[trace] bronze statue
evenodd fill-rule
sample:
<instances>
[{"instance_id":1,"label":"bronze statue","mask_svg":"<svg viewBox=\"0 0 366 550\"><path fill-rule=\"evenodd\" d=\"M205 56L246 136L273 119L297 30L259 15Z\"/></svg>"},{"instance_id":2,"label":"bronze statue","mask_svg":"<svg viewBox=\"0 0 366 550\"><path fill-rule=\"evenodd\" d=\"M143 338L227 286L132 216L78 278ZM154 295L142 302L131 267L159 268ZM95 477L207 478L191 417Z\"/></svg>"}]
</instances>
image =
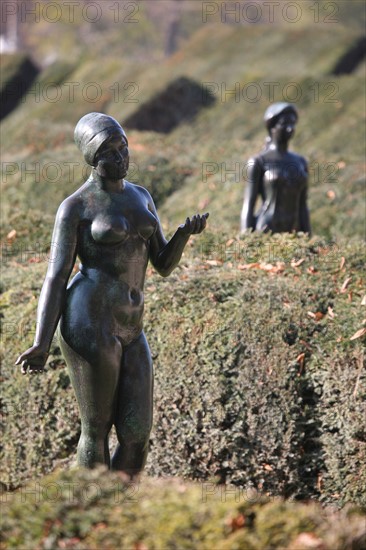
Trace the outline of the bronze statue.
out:
<instances>
[{"instance_id":1,"label":"bronze statue","mask_svg":"<svg viewBox=\"0 0 366 550\"><path fill-rule=\"evenodd\" d=\"M58 210L52 240L52 252L38 307L35 344L16 359L24 374L39 372L44 369L52 339L58 324L62 351L67 363L81 415L81 435L78 446L78 465L90 468L99 462L132 476L139 473L145 464L152 421L153 370L149 348L143 331L144 281L148 260L164 278L177 266L191 234L201 233L205 227L208 214L193 216L180 225L169 242L165 239L153 201L147 190L125 180L129 164L128 142L124 130L114 118L100 113L89 113L78 122L75 131L75 140L92 170L90 177L77 191L63 201ZM114 424L119 443L111 461L109 456L108 435ZM67 286L77 255L80 260L79 271Z\"/></svg>"},{"instance_id":2,"label":"bronze statue","mask_svg":"<svg viewBox=\"0 0 366 550\"><path fill-rule=\"evenodd\" d=\"M241 231L243 232L249 229L267 232L286 232L301 231L310 234L311 230L307 202L307 186L308 170L306 161L303 157L288 151L288 143L294 133L299 114L293 104L285 103L274 103L266 110L264 118L269 134L266 147L259 155L249 160L248 165L248 181L241 216ZM257 214L255 212L255 206L259 195L263 202Z\"/></svg>"}]
</instances>

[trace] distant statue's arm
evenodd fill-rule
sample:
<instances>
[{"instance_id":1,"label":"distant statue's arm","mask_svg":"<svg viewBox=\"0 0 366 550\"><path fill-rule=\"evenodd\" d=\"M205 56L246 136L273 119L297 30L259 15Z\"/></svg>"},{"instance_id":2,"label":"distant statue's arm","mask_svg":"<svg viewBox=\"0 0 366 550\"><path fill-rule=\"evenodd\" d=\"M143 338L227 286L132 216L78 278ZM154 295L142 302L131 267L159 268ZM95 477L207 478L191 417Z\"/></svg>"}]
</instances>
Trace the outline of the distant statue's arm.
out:
<instances>
[{"instance_id":1,"label":"distant statue's arm","mask_svg":"<svg viewBox=\"0 0 366 550\"><path fill-rule=\"evenodd\" d=\"M48 270L42 288L37 311L37 321L36 332L33 346L20 355L15 364L22 364L22 371L25 375L29 367L29 372L42 371L47 358L49 350L65 301L67 284L76 258L77 236L77 217L65 200L59 208L56 218L52 239Z\"/></svg>"},{"instance_id":2,"label":"distant statue's arm","mask_svg":"<svg viewBox=\"0 0 366 550\"><path fill-rule=\"evenodd\" d=\"M263 172L261 164L258 158L253 158L248 161L248 181L245 193L241 216L241 232L244 232L249 229L255 230L255 225L256 221L254 213L255 205L259 194L261 195L264 201L263 184L262 180Z\"/></svg>"},{"instance_id":3,"label":"distant statue's arm","mask_svg":"<svg viewBox=\"0 0 366 550\"><path fill-rule=\"evenodd\" d=\"M206 221L209 215L208 213L201 215L195 215L191 218L187 217L185 223L180 225L171 239L167 241L164 236L154 203L150 196L149 207L156 217L158 221L158 225L154 234L150 240L150 260L155 269L164 277L168 276L175 268L178 264L180 260L185 247L189 239L190 235L200 233L206 228Z\"/></svg>"},{"instance_id":4,"label":"distant statue's arm","mask_svg":"<svg viewBox=\"0 0 366 550\"><path fill-rule=\"evenodd\" d=\"M299 213L299 231L307 233L311 235L310 217L308 208L307 204L308 184L306 180L306 185L300 196ZM305 169L307 175L308 173L308 169L306 160L302 159Z\"/></svg>"}]
</instances>

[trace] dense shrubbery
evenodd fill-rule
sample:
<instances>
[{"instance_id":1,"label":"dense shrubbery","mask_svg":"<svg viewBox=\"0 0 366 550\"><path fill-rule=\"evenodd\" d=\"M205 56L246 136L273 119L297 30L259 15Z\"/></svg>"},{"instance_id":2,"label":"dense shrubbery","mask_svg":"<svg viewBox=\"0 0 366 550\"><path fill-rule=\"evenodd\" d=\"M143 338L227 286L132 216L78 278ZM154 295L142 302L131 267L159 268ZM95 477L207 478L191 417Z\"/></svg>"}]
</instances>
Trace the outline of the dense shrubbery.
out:
<instances>
[{"instance_id":1,"label":"dense shrubbery","mask_svg":"<svg viewBox=\"0 0 366 550\"><path fill-rule=\"evenodd\" d=\"M366 443L363 420L365 396L365 373L363 369L362 338L350 339L362 326L363 313L361 272L363 247L355 243L331 248L321 241L282 236L249 235L242 240L218 241L218 235L207 233L206 237L195 238L181 266L166 280L150 273L147 284L146 329L154 358L156 375L155 422L147 471L154 475L176 475L205 480L215 477L221 481L255 488L266 494L302 498L317 498L329 502L362 502L365 495L366 483L362 466ZM16 278L6 281L3 295L5 359L3 397L8 415L4 436L5 484L16 485L38 474L51 470L58 461L73 455L79 432L78 416L74 396L55 341L48 371L44 376L24 379L12 365L15 355L31 344L36 304L45 262L18 265Z\"/></svg>"},{"instance_id":2,"label":"dense shrubbery","mask_svg":"<svg viewBox=\"0 0 366 550\"><path fill-rule=\"evenodd\" d=\"M166 198L182 187L189 172L189 170L183 168L170 161L164 157L159 156L146 159L143 163L133 165L128 177L132 182L141 185L147 189L154 198L155 205L158 207L166 200Z\"/></svg>"},{"instance_id":3,"label":"dense shrubbery","mask_svg":"<svg viewBox=\"0 0 366 550\"><path fill-rule=\"evenodd\" d=\"M314 497L341 502L365 499L366 477L362 465L365 452L365 433L363 425L365 397L365 376L361 339L349 340L362 326L362 291L361 266L362 248L342 246L336 253L313 243L284 237L272 238L253 236L235 243L247 246L245 250L278 250L270 263L267 254L249 264L229 256L223 265L207 265L200 271L186 270L168 285L168 301L164 284L160 295L148 299L148 330L152 347L156 352L156 405L155 432L149 464L151 472L157 474L175 474L204 479L215 475L222 481L253 486L267 493L304 498ZM299 248L293 263L288 256L284 265L279 261L295 246ZM349 286L342 289L342 284L350 277Z\"/></svg>"},{"instance_id":4,"label":"dense shrubbery","mask_svg":"<svg viewBox=\"0 0 366 550\"><path fill-rule=\"evenodd\" d=\"M3 495L3 524L1 549L18 548L75 548L80 549L101 548L112 549L116 548L185 549L208 550L215 547L224 550L261 550L265 548L305 550L311 548L326 550L362 550L366 541L363 515L355 507L336 512L322 509L318 504L295 504L275 499L261 498L253 492L239 492L235 487L187 483L180 480L151 480L144 478L141 482L127 483L121 476L100 469L91 471L78 471L58 472L37 482L32 482L13 495Z\"/></svg>"}]
</instances>

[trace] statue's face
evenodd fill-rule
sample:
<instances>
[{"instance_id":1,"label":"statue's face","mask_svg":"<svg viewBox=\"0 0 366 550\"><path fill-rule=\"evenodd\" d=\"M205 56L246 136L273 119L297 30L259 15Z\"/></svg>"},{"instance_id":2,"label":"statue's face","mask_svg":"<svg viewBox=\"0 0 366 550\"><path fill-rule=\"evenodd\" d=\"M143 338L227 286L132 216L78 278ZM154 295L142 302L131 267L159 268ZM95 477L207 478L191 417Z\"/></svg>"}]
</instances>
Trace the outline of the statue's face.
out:
<instances>
[{"instance_id":1,"label":"statue's face","mask_svg":"<svg viewBox=\"0 0 366 550\"><path fill-rule=\"evenodd\" d=\"M271 129L271 134L272 140L279 142L286 142L294 135L297 119L296 115L290 112L285 113L279 117L275 125Z\"/></svg>"},{"instance_id":2,"label":"statue's face","mask_svg":"<svg viewBox=\"0 0 366 550\"><path fill-rule=\"evenodd\" d=\"M126 139L123 136L119 135L118 136L114 136L101 146L96 155L95 162L95 169L99 176L113 180L119 180L124 178L127 174L129 163L129 151Z\"/></svg>"}]
</instances>

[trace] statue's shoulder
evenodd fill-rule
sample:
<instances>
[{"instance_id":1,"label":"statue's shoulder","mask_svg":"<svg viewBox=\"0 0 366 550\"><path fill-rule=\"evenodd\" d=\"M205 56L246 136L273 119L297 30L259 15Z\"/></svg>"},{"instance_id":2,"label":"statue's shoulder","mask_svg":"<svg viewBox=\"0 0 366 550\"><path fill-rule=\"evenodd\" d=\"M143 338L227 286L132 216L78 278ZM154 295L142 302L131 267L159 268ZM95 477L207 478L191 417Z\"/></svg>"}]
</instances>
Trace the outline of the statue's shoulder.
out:
<instances>
[{"instance_id":1,"label":"statue's shoulder","mask_svg":"<svg viewBox=\"0 0 366 550\"><path fill-rule=\"evenodd\" d=\"M290 154L294 161L298 162L305 166L307 166L307 162L305 158L297 153L296 153L292 151L291 150Z\"/></svg>"},{"instance_id":2,"label":"statue's shoulder","mask_svg":"<svg viewBox=\"0 0 366 550\"><path fill-rule=\"evenodd\" d=\"M264 171L265 159L263 154L259 154L249 158L247 165L248 169L252 171Z\"/></svg>"},{"instance_id":3,"label":"statue's shoulder","mask_svg":"<svg viewBox=\"0 0 366 550\"><path fill-rule=\"evenodd\" d=\"M149 202L152 202L153 200L148 190L142 186L137 184L126 181L126 184L131 192L135 193L140 196L140 197L145 199Z\"/></svg>"},{"instance_id":4,"label":"statue's shoulder","mask_svg":"<svg viewBox=\"0 0 366 550\"><path fill-rule=\"evenodd\" d=\"M58 209L57 213L57 217L60 218L66 219L71 221L72 220L80 217L81 210L83 205L83 199L82 195L79 190L74 193L63 200Z\"/></svg>"},{"instance_id":5,"label":"statue's shoulder","mask_svg":"<svg viewBox=\"0 0 366 550\"><path fill-rule=\"evenodd\" d=\"M262 163L263 161L263 154L259 154L261 153L258 154L253 156L249 158L248 163L255 164Z\"/></svg>"}]
</instances>

